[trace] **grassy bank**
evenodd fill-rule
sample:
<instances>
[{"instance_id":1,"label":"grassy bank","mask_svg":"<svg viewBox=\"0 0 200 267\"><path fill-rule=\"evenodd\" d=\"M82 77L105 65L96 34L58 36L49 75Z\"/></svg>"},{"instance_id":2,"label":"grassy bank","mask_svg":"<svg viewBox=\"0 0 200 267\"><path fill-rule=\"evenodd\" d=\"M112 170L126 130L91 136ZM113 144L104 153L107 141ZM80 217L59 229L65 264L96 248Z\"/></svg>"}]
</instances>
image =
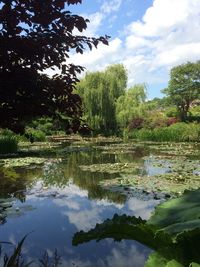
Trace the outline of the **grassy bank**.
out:
<instances>
[{"instance_id":1,"label":"grassy bank","mask_svg":"<svg viewBox=\"0 0 200 267\"><path fill-rule=\"evenodd\" d=\"M4 154L15 153L18 151L18 144L20 140L20 136L11 131L12 130L6 129L0 129L0 154Z\"/></svg>"},{"instance_id":2,"label":"grassy bank","mask_svg":"<svg viewBox=\"0 0 200 267\"><path fill-rule=\"evenodd\" d=\"M163 142L161 141L190 142L199 142L200 140L200 124L196 123L185 123L181 122L183 123L177 123L172 125L168 127L163 127L152 129L145 129L145 128L138 130L133 130L127 133L127 137L131 139L131 138L136 139L143 141L156 141Z\"/></svg>"}]
</instances>

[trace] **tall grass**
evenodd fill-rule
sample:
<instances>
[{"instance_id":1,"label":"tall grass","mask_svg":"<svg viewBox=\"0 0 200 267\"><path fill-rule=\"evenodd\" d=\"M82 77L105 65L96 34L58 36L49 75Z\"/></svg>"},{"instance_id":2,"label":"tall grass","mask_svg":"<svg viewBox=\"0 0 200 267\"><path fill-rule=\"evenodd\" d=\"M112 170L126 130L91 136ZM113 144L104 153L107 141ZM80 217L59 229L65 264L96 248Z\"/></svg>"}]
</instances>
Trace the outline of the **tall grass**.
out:
<instances>
[{"instance_id":1,"label":"tall grass","mask_svg":"<svg viewBox=\"0 0 200 267\"><path fill-rule=\"evenodd\" d=\"M0 154L15 153L17 152L18 148L18 141L16 137L15 136L11 137L13 136L0 136Z\"/></svg>"},{"instance_id":2,"label":"tall grass","mask_svg":"<svg viewBox=\"0 0 200 267\"><path fill-rule=\"evenodd\" d=\"M177 123L168 127L156 128L152 130L150 129L144 129L131 131L129 134L129 138L134 138L143 141L158 141L160 142L165 141L186 142L190 141L195 142L200 142L200 124L196 123Z\"/></svg>"},{"instance_id":3,"label":"tall grass","mask_svg":"<svg viewBox=\"0 0 200 267\"><path fill-rule=\"evenodd\" d=\"M12 243L8 242L0 242L0 261L1 267L31 267L33 262L35 261L29 261L31 262L25 263L24 255L23 257L22 253L22 249L24 245L24 242L27 237L27 235L25 235L19 243L14 247L13 251L10 256L6 253L3 254L2 251L2 246L3 244L7 244L12 245ZM61 257L62 256L59 256L56 249L55 250L53 256L50 258L47 252L45 252L42 258L42 259L39 260L37 266L40 267L58 267L62 264Z\"/></svg>"},{"instance_id":4,"label":"tall grass","mask_svg":"<svg viewBox=\"0 0 200 267\"><path fill-rule=\"evenodd\" d=\"M0 154L15 153L17 152L18 148L19 137L11 131L7 129L5 129L0 131Z\"/></svg>"}]
</instances>

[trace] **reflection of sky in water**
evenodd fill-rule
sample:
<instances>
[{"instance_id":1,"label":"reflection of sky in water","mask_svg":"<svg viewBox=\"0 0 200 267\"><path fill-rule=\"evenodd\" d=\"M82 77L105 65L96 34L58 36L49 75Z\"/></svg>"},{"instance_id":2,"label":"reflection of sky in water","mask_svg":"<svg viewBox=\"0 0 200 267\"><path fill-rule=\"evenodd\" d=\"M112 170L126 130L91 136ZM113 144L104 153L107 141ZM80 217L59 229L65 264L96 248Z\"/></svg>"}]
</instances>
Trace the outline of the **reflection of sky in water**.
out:
<instances>
[{"instance_id":1,"label":"reflection of sky in water","mask_svg":"<svg viewBox=\"0 0 200 267\"><path fill-rule=\"evenodd\" d=\"M169 172L170 170L166 161L160 160L160 163L162 163L162 166L156 166L153 164L157 163L158 165L159 161L158 159L157 161L153 155L150 155L144 162L144 166L142 171L142 175L146 175L151 176L164 174Z\"/></svg>"},{"instance_id":2,"label":"reflection of sky in water","mask_svg":"<svg viewBox=\"0 0 200 267\"><path fill-rule=\"evenodd\" d=\"M121 214L125 213L131 215L140 216L145 219L148 218L153 207L158 202L155 200L143 201L132 197L123 204L115 203L107 199L99 200L89 200L87 197L87 190L80 190L75 184L70 184L63 189L59 189L59 193L58 197L47 197L37 196L33 194L27 195L26 205L32 205L35 209L26 213L22 216L15 218L7 218L7 223L1 225L0 230L1 240L7 240L16 243L27 233L33 232L28 237L25 243L24 252L28 257L37 258L41 258L45 248L51 256L56 247L63 260L63 266L143 266L150 250L144 246L134 241L129 241L115 242L109 239L103 240L99 242L94 241L74 247L72 245L72 237L77 231L90 229L107 218L111 218L116 213ZM57 189L52 187L51 191L46 190L47 193L53 192ZM16 206L24 205L17 201ZM39 187L39 183L36 185Z\"/></svg>"}]
</instances>

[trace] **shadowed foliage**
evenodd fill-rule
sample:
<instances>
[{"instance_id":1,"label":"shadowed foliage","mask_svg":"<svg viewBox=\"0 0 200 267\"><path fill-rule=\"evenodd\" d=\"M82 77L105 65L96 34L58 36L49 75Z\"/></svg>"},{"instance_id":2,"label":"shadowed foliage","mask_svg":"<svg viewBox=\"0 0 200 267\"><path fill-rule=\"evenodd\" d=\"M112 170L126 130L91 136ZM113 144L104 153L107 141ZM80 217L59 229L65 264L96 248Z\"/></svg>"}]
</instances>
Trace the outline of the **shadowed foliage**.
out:
<instances>
[{"instance_id":1,"label":"shadowed foliage","mask_svg":"<svg viewBox=\"0 0 200 267\"><path fill-rule=\"evenodd\" d=\"M83 70L83 67L65 63L68 57L71 50L77 53L83 53L86 48L91 49L98 46L99 41L108 45L107 36L96 38L75 34L74 31L81 32L86 29L89 21L80 16L72 14L67 9L67 5L81 3L81 0L46 0L42 1L32 0L23 0L19 1L1 0L0 3L0 103L0 116L1 118L0 127L8 127L18 132L22 132L24 127L24 120L31 119L37 116L46 115L65 119L66 123L66 130L70 129L76 131L80 129L80 116L82 115L81 100L79 96L73 93L74 86L78 80L76 75ZM50 69L55 69L60 73L51 78L41 72Z\"/></svg>"},{"instance_id":2,"label":"shadowed foliage","mask_svg":"<svg viewBox=\"0 0 200 267\"><path fill-rule=\"evenodd\" d=\"M97 224L95 228L87 232L82 231L75 234L73 238L73 245L76 245L94 240L100 241L99 240L107 238L112 238L116 241L119 241L123 239L135 240L155 250L156 253L151 254L145 266L194 266L190 263L194 262L198 263L196 266L200 263L200 253L199 244L200 240L199 203L199 190L195 191L187 192L181 197L176 199L172 199L160 205L156 208L155 212L147 222L139 218L132 216L121 215L121 216L116 215L111 219L107 219L101 224Z\"/></svg>"}]
</instances>

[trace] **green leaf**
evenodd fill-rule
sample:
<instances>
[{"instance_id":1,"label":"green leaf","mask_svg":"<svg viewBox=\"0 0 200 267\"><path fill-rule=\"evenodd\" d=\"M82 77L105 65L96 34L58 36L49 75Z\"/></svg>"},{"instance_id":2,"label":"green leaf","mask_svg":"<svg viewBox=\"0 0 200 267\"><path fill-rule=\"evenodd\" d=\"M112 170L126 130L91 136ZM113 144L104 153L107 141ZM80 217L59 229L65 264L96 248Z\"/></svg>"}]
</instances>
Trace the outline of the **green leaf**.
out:
<instances>
[{"instance_id":1,"label":"green leaf","mask_svg":"<svg viewBox=\"0 0 200 267\"><path fill-rule=\"evenodd\" d=\"M178 198L167 201L157 206L154 213L147 223L156 226L170 234L175 235L181 232L191 230L196 228L200 229L200 189L195 191L188 191L182 196Z\"/></svg>"}]
</instances>

